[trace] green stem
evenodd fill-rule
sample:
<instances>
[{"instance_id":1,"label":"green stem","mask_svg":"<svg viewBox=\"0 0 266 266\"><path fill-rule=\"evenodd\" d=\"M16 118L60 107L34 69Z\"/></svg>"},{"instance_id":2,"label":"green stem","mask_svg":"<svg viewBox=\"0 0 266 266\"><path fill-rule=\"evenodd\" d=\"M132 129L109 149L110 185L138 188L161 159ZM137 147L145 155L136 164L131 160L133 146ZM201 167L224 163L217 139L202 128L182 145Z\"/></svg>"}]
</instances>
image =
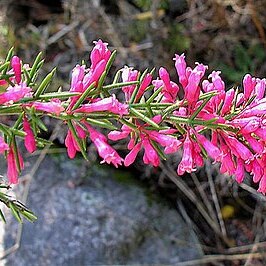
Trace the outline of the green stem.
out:
<instances>
[{"instance_id":1,"label":"green stem","mask_svg":"<svg viewBox=\"0 0 266 266\"><path fill-rule=\"evenodd\" d=\"M152 101L159 95L163 88L163 86L159 88L149 97L149 99L145 102L150 105L151 105Z\"/></svg>"},{"instance_id":2,"label":"green stem","mask_svg":"<svg viewBox=\"0 0 266 266\"><path fill-rule=\"evenodd\" d=\"M214 95L210 95L209 97L206 97L202 103L192 115L191 114L190 120L192 120L197 117L197 116L204 107L206 106L209 101L215 94L212 94Z\"/></svg>"},{"instance_id":3,"label":"green stem","mask_svg":"<svg viewBox=\"0 0 266 266\"><path fill-rule=\"evenodd\" d=\"M79 147L82 154L85 159L85 160L89 160L88 159L86 152L78 135L71 120L68 120L67 123L68 126L70 131L71 131L72 134Z\"/></svg>"},{"instance_id":4,"label":"green stem","mask_svg":"<svg viewBox=\"0 0 266 266\"><path fill-rule=\"evenodd\" d=\"M137 117L138 118L144 121L155 128L156 129L160 129L159 125L155 123L155 122L150 119L145 115L135 109L136 108L130 107L130 113L131 113Z\"/></svg>"},{"instance_id":5,"label":"green stem","mask_svg":"<svg viewBox=\"0 0 266 266\"><path fill-rule=\"evenodd\" d=\"M131 104L135 102L135 99L136 97L140 86L148 71L148 69L146 69L142 74L140 78L139 77L139 82L138 86L136 86L131 96L129 103Z\"/></svg>"},{"instance_id":6,"label":"green stem","mask_svg":"<svg viewBox=\"0 0 266 266\"><path fill-rule=\"evenodd\" d=\"M132 129L134 130L132 131L138 131L138 128L135 126L136 125L123 118L120 118L119 121Z\"/></svg>"},{"instance_id":7,"label":"green stem","mask_svg":"<svg viewBox=\"0 0 266 266\"><path fill-rule=\"evenodd\" d=\"M172 104L164 110L164 112L162 118L164 120L168 114L173 112L175 110L179 108L181 103L179 100L178 102L177 102L174 104Z\"/></svg>"},{"instance_id":8,"label":"green stem","mask_svg":"<svg viewBox=\"0 0 266 266\"><path fill-rule=\"evenodd\" d=\"M50 83L56 71L56 68L54 68L43 80L35 92L34 95L35 98L39 98L40 95L43 94L46 89Z\"/></svg>"},{"instance_id":9,"label":"green stem","mask_svg":"<svg viewBox=\"0 0 266 266\"><path fill-rule=\"evenodd\" d=\"M156 109L159 108L166 108L171 106L174 104L164 103L149 103L148 101L145 103L134 103L130 104L130 106L135 108L142 107L146 108L147 106L148 105L149 105L154 108Z\"/></svg>"},{"instance_id":10,"label":"green stem","mask_svg":"<svg viewBox=\"0 0 266 266\"><path fill-rule=\"evenodd\" d=\"M102 88L106 90L115 89L113 88L118 88L126 86L139 84L139 81L132 81L128 82L124 82L112 84L103 86Z\"/></svg>"},{"instance_id":11,"label":"green stem","mask_svg":"<svg viewBox=\"0 0 266 266\"><path fill-rule=\"evenodd\" d=\"M72 109L73 110L77 109L87 97L92 89L95 87L96 82L93 82L82 94L75 104Z\"/></svg>"},{"instance_id":12,"label":"green stem","mask_svg":"<svg viewBox=\"0 0 266 266\"><path fill-rule=\"evenodd\" d=\"M29 73L29 76L27 80L27 86L29 86L32 81L35 74L38 69L38 66L40 69L40 65L39 62L41 61L42 53L43 52L39 52L39 53L36 57L33 64L31 69Z\"/></svg>"},{"instance_id":13,"label":"green stem","mask_svg":"<svg viewBox=\"0 0 266 266\"><path fill-rule=\"evenodd\" d=\"M9 61L7 62L6 62L0 66L0 72L7 68L8 68L8 67L10 63Z\"/></svg>"},{"instance_id":14,"label":"green stem","mask_svg":"<svg viewBox=\"0 0 266 266\"><path fill-rule=\"evenodd\" d=\"M12 47L8 52L7 56L6 57L5 62L7 62L8 63L3 70L3 74L6 74L9 66L10 65L10 61L13 55L14 49L14 47Z\"/></svg>"},{"instance_id":15,"label":"green stem","mask_svg":"<svg viewBox=\"0 0 266 266\"><path fill-rule=\"evenodd\" d=\"M11 132L10 132L8 127L3 124L0 123L0 131L1 131L6 135L10 137L11 136Z\"/></svg>"},{"instance_id":16,"label":"green stem","mask_svg":"<svg viewBox=\"0 0 266 266\"><path fill-rule=\"evenodd\" d=\"M81 93L73 92L63 92L57 93L59 92L54 92L52 93L47 93L39 96L40 99L44 99L47 100L55 98L60 99L68 98L70 97L77 96L81 95Z\"/></svg>"},{"instance_id":17,"label":"green stem","mask_svg":"<svg viewBox=\"0 0 266 266\"><path fill-rule=\"evenodd\" d=\"M24 131L13 128L12 127L10 128L7 126L1 123L0 124L0 131L1 131L5 134L10 137L13 135L11 134L21 137L25 137L25 133Z\"/></svg>"},{"instance_id":18,"label":"green stem","mask_svg":"<svg viewBox=\"0 0 266 266\"><path fill-rule=\"evenodd\" d=\"M14 153L16 165L17 168L19 173L21 172L20 160L18 152L18 150L16 140L14 135L11 139L11 141Z\"/></svg>"},{"instance_id":19,"label":"green stem","mask_svg":"<svg viewBox=\"0 0 266 266\"><path fill-rule=\"evenodd\" d=\"M190 118L186 118L174 116L169 116L167 120L165 120L171 123L173 121L179 123L186 124L190 126L194 126L199 125L207 127L205 128L216 129L222 129L233 132L236 132L236 129L233 128L229 125L227 125L219 123L213 123L217 120L216 119L206 120L199 119L195 119L191 120Z\"/></svg>"}]
</instances>

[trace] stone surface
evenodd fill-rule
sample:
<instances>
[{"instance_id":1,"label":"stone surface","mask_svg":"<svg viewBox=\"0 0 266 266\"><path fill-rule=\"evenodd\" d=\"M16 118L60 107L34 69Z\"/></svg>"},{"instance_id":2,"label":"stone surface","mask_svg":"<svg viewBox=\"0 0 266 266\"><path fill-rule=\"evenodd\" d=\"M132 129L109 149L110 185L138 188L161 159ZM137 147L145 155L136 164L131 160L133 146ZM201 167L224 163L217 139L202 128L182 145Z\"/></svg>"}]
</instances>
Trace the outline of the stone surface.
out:
<instances>
[{"instance_id":1,"label":"stone surface","mask_svg":"<svg viewBox=\"0 0 266 266\"><path fill-rule=\"evenodd\" d=\"M36 265L40 266L53 265L75 266L117 264L172 264L201 257L201 252L196 237L192 231L183 221L176 211L163 202L161 198L152 195L127 173L111 168L103 166L94 166L82 172L81 160L69 161L65 156L47 157L40 167L31 185L28 206L38 215L38 221L32 224L25 220L23 228L21 246L19 250L6 258L6 265L12 265L27 266ZM5 248L11 247L15 239L18 223L14 220L6 225L5 232ZM82 181L80 186L72 186L78 180Z\"/></svg>"}]
</instances>

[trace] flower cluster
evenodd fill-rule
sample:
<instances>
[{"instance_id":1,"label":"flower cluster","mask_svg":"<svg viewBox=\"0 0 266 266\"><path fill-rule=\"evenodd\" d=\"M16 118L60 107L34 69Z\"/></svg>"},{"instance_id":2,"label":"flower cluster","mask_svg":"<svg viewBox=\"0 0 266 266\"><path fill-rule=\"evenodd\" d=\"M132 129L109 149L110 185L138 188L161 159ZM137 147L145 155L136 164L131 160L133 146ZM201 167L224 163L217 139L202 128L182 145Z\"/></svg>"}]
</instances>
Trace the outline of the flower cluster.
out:
<instances>
[{"instance_id":1,"label":"flower cluster","mask_svg":"<svg viewBox=\"0 0 266 266\"><path fill-rule=\"evenodd\" d=\"M178 175L192 172L204 164L204 158L209 157L219 164L221 173L233 174L237 182L242 182L247 172L252 176L255 183L259 182L259 192L266 193L266 155L265 151L266 133L266 100L265 95L266 79L259 79L247 74L243 79L243 88L227 90L218 70L206 77L207 66L197 62L194 68L187 66L184 54L174 56L177 83L172 81L168 72L163 66L159 69L157 78L154 77L154 73L147 70L142 73L130 67L124 67L117 72L112 83L104 86L104 82L115 56L108 48L106 43L98 40L90 55L90 66L76 65L72 72L70 89L64 92L44 93L54 75L54 70L43 79L40 84L36 84L37 74L43 62L39 55L32 66L24 65L18 57L10 55L0 69L2 72L0 82L1 91L0 98L0 114L18 114L18 119L11 128L0 122L0 127L3 137L0 137L0 152L6 155L8 168L7 175L10 183L17 183L19 173L23 168L23 160L19 152L16 141L19 137L24 139L25 146L28 152L34 152L41 141L37 136L39 131L45 127L40 119L44 114L64 121L68 128L65 140L68 156L73 159L78 151L86 158L86 144L88 139L94 144L102 161L117 167L123 164L127 167L134 162L139 152L143 149L143 162L157 167L167 154L174 154L182 150L182 157L177 167ZM108 139L115 142L124 139L128 139L128 154L122 159L117 151L110 145ZM99 127L110 130L106 135L100 132ZM121 89L120 93L114 94L116 89Z\"/></svg>"},{"instance_id":2,"label":"flower cluster","mask_svg":"<svg viewBox=\"0 0 266 266\"><path fill-rule=\"evenodd\" d=\"M225 84L220 76L220 72L214 70L207 79L203 79L207 66L197 63L194 69L186 66L184 54L175 56L175 66L180 85L184 92L184 98L178 98L179 86L170 80L168 72L164 67L159 69L159 78L152 82L155 91L161 89L157 97L159 102L172 104L161 112L164 118L162 122L167 122L173 125L166 130L145 130L145 124L140 126L137 119L135 123L138 130L129 130L127 126L123 126L121 132L115 131L109 133L109 139L116 140L127 137L131 131L131 138L128 147L131 151L125 158L125 165L132 163L141 147L145 148L143 161L158 167L159 161L158 153L151 144L155 142L161 146L166 147L164 153L174 153L183 146L183 155L177 170L179 175L197 170L197 166L202 166L204 155L210 156L215 162L220 162L221 172L235 175L237 182L242 182L247 171L251 174L254 182L259 182L259 191L265 193L266 189L265 130L265 96L266 79L253 78L248 73L243 80L243 92L232 89L225 91ZM210 140L202 134L206 132ZM138 140L136 140L136 132L138 132ZM155 122L159 124L160 120Z\"/></svg>"}]
</instances>

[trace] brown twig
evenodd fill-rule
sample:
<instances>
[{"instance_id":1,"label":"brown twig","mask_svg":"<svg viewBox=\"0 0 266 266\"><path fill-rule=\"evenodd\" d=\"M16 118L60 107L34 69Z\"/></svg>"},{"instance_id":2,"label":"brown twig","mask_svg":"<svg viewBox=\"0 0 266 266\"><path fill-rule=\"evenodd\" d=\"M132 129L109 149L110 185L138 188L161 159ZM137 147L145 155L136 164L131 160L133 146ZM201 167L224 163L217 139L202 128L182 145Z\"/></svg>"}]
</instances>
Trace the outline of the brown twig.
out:
<instances>
[{"instance_id":1,"label":"brown twig","mask_svg":"<svg viewBox=\"0 0 266 266\"><path fill-rule=\"evenodd\" d=\"M184 194L196 207L202 216L206 221L215 233L223 240L226 245L230 247L232 244L230 240L225 236L221 233L220 228L217 224L210 216L203 205L202 204L194 193L181 178L177 178L176 174L173 169L162 164L161 163L160 167L162 170L172 182L174 182L177 186Z\"/></svg>"},{"instance_id":2,"label":"brown twig","mask_svg":"<svg viewBox=\"0 0 266 266\"><path fill-rule=\"evenodd\" d=\"M213 263L221 261L228 261L245 260L248 258L250 258L250 253L246 253L244 254L237 254L227 255L223 254L219 255L208 255L204 256L200 259L192 260L178 263L177 266L189 266L202 265L208 263ZM252 259L265 258L265 254L263 254L259 252L252 254Z\"/></svg>"},{"instance_id":3,"label":"brown twig","mask_svg":"<svg viewBox=\"0 0 266 266\"><path fill-rule=\"evenodd\" d=\"M262 42L266 49L266 36L264 28L259 17L253 1L254 0L249 0L248 3L251 13L251 18L257 30Z\"/></svg>"},{"instance_id":4,"label":"brown twig","mask_svg":"<svg viewBox=\"0 0 266 266\"><path fill-rule=\"evenodd\" d=\"M191 177L195 185L195 186L198 190L203 202L208 210L208 211L212 216L213 219L215 219L215 213L211 204L210 203L210 202L203 188L202 187L201 183L200 183L196 174L195 173L191 173Z\"/></svg>"},{"instance_id":5,"label":"brown twig","mask_svg":"<svg viewBox=\"0 0 266 266\"><path fill-rule=\"evenodd\" d=\"M209 183L211 191L214 204L217 214L221 230L222 234L226 237L227 237L226 229L225 226L221 211L221 210L218 198L215 187L213 180L212 174L210 170L211 168L211 164L209 159L207 160L206 161L206 166L205 168Z\"/></svg>"}]
</instances>

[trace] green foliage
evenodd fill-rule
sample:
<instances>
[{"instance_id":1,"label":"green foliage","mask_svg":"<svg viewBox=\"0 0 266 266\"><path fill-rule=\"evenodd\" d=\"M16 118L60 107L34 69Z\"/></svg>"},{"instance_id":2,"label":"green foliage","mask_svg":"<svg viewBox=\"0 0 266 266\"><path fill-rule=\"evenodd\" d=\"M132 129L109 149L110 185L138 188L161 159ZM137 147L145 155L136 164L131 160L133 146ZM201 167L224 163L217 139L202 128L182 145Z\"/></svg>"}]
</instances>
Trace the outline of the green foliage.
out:
<instances>
[{"instance_id":1,"label":"green foliage","mask_svg":"<svg viewBox=\"0 0 266 266\"><path fill-rule=\"evenodd\" d=\"M151 0L134 0L133 3L134 1L135 5L144 10L146 10L150 9L151 4Z\"/></svg>"},{"instance_id":2,"label":"green foliage","mask_svg":"<svg viewBox=\"0 0 266 266\"><path fill-rule=\"evenodd\" d=\"M234 58L233 62L234 62L233 66L229 66L222 62L214 62L215 68L219 68L223 72L224 78L230 82L236 83L239 82L246 73L250 73L253 75L255 75L257 71L265 60L266 56L265 48L261 44L257 43L246 47L244 45L240 44L236 46L233 52L235 58Z\"/></svg>"},{"instance_id":3,"label":"green foliage","mask_svg":"<svg viewBox=\"0 0 266 266\"><path fill-rule=\"evenodd\" d=\"M26 218L28 221L33 222L37 219L37 218L34 213L30 210L23 204L21 202L14 199L3 191L0 191L0 201L6 205L6 207L10 208L11 212L16 219L20 222L22 222L22 216ZM0 216L3 221L6 222L6 220L4 214L0 208ZM8 190L10 186L0 185L0 189L3 190L3 189Z\"/></svg>"},{"instance_id":4,"label":"green foliage","mask_svg":"<svg viewBox=\"0 0 266 266\"><path fill-rule=\"evenodd\" d=\"M150 10L151 6L153 1L151 0L133 0L134 4L138 7L144 11L146 11ZM159 8L163 9L167 9L169 5L169 1L167 0L161 0L160 3Z\"/></svg>"},{"instance_id":5,"label":"green foliage","mask_svg":"<svg viewBox=\"0 0 266 266\"><path fill-rule=\"evenodd\" d=\"M150 26L149 21L152 17L153 16L147 16L147 18L143 19L139 19L132 21L132 22L129 27L128 32L128 36L129 40L130 40L137 43L141 42L145 38L147 34L150 30ZM134 0L133 2L143 13L148 12L146 13L151 13L152 9L152 0ZM169 1L167 0L161 0L160 3L155 7L159 10L167 10L169 6Z\"/></svg>"},{"instance_id":6,"label":"green foliage","mask_svg":"<svg viewBox=\"0 0 266 266\"><path fill-rule=\"evenodd\" d=\"M173 54L174 53L179 52L177 53L181 53L190 48L191 43L191 39L187 36L185 34L185 28L183 24L179 24L177 23L169 26L169 30L168 37L164 42L165 46L166 46L169 48L169 52Z\"/></svg>"},{"instance_id":7,"label":"green foliage","mask_svg":"<svg viewBox=\"0 0 266 266\"><path fill-rule=\"evenodd\" d=\"M128 36L129 40L130 40L137 43L141 42L144 38L145 39L147 33L149 29L149 25L146 20L134 20L130 25L128 31Z\"/></svg>"}]
</instances>

